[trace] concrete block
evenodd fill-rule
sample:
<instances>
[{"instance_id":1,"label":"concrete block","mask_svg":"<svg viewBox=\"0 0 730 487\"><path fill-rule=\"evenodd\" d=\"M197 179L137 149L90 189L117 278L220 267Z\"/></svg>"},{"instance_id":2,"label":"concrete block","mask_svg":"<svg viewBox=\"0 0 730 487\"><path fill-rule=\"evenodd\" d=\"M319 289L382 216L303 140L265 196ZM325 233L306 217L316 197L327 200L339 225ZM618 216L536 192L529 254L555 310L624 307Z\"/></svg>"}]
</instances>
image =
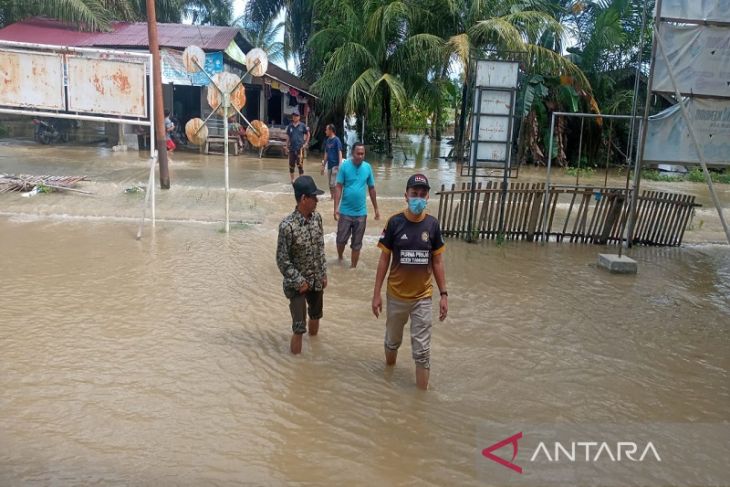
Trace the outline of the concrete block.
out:
<instances>
[{"instance_id":1,"label":"concrete block","mask_svg":"<svg viewBox=\"0 0 730 487\"><path fill-rule=\"evenodd\" d=\"M599 254L598 259L598 266L607 269L610 273L629 274L636 274L638 270L638 266L636 261L624 255L620 256L616 254Z\"/></svg>"}]
</instances>

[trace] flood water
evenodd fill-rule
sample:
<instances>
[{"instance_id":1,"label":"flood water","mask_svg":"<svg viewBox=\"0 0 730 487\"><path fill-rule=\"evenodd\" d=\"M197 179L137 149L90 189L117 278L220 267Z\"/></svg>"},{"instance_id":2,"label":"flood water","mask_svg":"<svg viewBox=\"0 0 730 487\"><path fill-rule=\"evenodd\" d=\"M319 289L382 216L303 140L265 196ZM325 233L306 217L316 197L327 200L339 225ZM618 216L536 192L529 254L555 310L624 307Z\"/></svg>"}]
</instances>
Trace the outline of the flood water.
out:
<instances>
[{"instance_id":1,"label":"flood water","mask_svg":"<svg viewBox=\"0 0 730 487\"><path fill-rule=\"evenodd\" d=\"M695 194L704 206L695 216L682 248L633 248L627 253L640 263L637 276L615 276L596 268L597 253L617 249L585 245L448 241L445 256L450 308L448 320L433 327L431 391L417 392L407 340L395 368L386 371L382 358L384 318L374 319L369 308L378 253L375 244L384 222L369 221L359 267L355 271L336 264L332 202L323 197L319 209L324 215L330 284L325 294L325 313L318 338L305 338L301 357L288 354L291 322L275 259L277 223L295 206L284 158L231 157L231 234L223 234L222 157L182 153L173 154L171 191L158 191L157 227L146 226L142 241L134 240L144 195L123 190L147 180L147 159L134 152L116 153L100 148L46 147L15 141L0 144L0 173L88 175L91 180L78 186L94 195L51 193L25 198L18 193L0 194L0 485L297 485L490 485L477 474L477 454L486 446L477 434L481 422L727 422L730 418L730 256L703 184L680 183L661 188ZM405 179L416 170L426 172L434 187L462 181L454 165L436 157L449 149L415 141L406 158L373 163L382 215L400 210ZM538 180L541 172L524 170L519 180ZM718 185L723 205L730 206L729 190ZM317 185L326 186L324 177L316 173Z\"/></svg>"}]
</instances>

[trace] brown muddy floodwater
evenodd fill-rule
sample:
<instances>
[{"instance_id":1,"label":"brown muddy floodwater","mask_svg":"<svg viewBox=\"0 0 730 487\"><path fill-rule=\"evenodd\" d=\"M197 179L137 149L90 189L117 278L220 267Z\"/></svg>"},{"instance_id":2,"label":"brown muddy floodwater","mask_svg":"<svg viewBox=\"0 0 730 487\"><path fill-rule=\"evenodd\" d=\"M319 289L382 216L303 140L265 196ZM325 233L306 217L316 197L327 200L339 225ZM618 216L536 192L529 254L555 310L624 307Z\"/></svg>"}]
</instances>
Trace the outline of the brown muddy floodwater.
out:
<instances>
[{"instance_id":1,"label":"brown muddy floodwater","mask_svg":"<svg viewBox=\"0 0 730 487\"><path fill-rule=\"evenodd\" d=\"M158 193L158 225L139 242L134 239L143 195L123 193L125 188L146 180L146 160L135 153L112 153L105 149L37 146L16 141L0 146L0 173L88 175L91 181L80 186L95 195L53 193L26 198L17 193L0 194L0 485L288 485L489 485L477 472L476 456L484 445L476 435L481 422L727 422L730 418L730 255L706 206L696 218L682 248L632 248L628 253L640 263L637 276L613 276L596 268L597 254L606 247L559 244L449 242L445 256L450 300L449 319L434 326L431 391L417 392L407 342L395 370L385 371L382 358L383 320L373 318L369 305L378 253L375 243L383 222L369 221L360 267L353 271L336 264L331 200L321 201L330 269L320 336L306 339L301 357L288 354L290 319L274 258L277 223L294 205L284 159L231 158L232 218L237 222L228 236L220 232L223 213L221 157L176 153L172 168L173 190ZM415 170L424 171L435 185L459 180L452 165L429 157L374 165L383 215L399 210L405 178ZM675 190L695 192L707 204L704 186L687 184ZM720 197L729 205L726 188ZM540 176L525 170L525 178Z\"/></svg>"}]
</instances>

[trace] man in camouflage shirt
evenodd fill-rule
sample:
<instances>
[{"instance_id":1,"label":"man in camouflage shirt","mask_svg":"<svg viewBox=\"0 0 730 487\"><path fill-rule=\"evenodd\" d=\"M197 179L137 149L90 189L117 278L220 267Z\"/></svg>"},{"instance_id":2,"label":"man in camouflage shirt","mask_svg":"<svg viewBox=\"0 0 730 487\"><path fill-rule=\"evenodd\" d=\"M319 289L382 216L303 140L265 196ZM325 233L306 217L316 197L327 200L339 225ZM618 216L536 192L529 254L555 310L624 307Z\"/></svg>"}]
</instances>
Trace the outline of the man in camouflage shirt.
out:
<instances>
[{"instance_id":1,"label":"man in camouflage shirt","mask_svg":"<svg viewBox=\"0 0 730 487\"><path fill-rule=\"evenodd\" d=\"M279 227L277 250L277 265L284 278L283 283L284 293L290 301L290 310L292 317L292 335L290 347L293 354L300 354L302 346L302 336L307 330L306 318L307 312L309 316L308 329L311 336L317 335L319 325L319 321L323 314L323 290L327 287L326 265L321 214L316 212L317 196L325 193L316 187L314 180L309 176L300 176L293 183L297 205L294 211L283 220Z\"/></svg>"}]
</instances>

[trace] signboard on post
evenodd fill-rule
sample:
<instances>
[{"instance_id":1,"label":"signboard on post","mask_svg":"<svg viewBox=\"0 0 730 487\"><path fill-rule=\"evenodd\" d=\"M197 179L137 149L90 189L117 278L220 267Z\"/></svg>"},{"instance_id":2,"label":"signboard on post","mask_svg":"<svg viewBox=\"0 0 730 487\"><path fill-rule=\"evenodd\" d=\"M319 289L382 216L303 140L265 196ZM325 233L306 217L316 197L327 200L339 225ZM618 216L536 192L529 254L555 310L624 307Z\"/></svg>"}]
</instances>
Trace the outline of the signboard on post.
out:
<instances>
[{"instance_id":1,"label":"signboard on post","mask_svg":"<svg viewBox=\"0 0 730 487\"><path fill-rule=\"evenodd\" d=\"M153 106L148 107L148 100L153 99L153 88L152 77L147 75L151 70L153 56L149 53L0 41L0 113L123 124L131 124L149 127L150 139L154 141ZM157 157L156 151L151 143L149 177L142 218L136 239L141 238L147 204L151 201L152 225L155 226L155 180L154 173Z\"/></svg>"},{"instance_id":2,"label":"signboard on post","mask_svg":"<svg viewBox=\"0 0 730 487\"><path fill-rule=\"evenodd\" d=\"M63 55L59 53L48 53L40 52L28 53L10 49L0 48L0 101L0 105L15 107L31 107L50 110L65 110L63 68Z\"/></svg>"},{"instance_id":3,"label":"signboard on post","mask_svg":"<svg viewBox=\"0 0 730 487\"><path fill-rule=\"evenodd\" d=\"M519 65L515 62L486 60L477 60L476 85L478 87L503 88L512 89L516 88L518 81Z\"/></svg>"},{"instance_id":4,"label":"signboard on post","mask_svg":"<svg viewBox=\"0 0 730 487\"><path fill-rule=\"evenodd\" d=\"M462 168L462 175L475 175L491 177L505 175L511 178L511 147L514 125L516 90L518 85L519 63L511 61L479 60L476 63L475 89L471 131L471 148L469 165Z\"/></svg>"},{"instance_id":5,"label":"signboard on post","mask_svg":"<svg viewBox=\"0 0 730 487\"><path fill-rule=\"evenodd\" d=\"M67 61L68 71L68 110L74 112L88 112L144 118L147 114L146 81L144 63L137 63L75 57L69 57Z\"/></svg>"}]
</instances>

